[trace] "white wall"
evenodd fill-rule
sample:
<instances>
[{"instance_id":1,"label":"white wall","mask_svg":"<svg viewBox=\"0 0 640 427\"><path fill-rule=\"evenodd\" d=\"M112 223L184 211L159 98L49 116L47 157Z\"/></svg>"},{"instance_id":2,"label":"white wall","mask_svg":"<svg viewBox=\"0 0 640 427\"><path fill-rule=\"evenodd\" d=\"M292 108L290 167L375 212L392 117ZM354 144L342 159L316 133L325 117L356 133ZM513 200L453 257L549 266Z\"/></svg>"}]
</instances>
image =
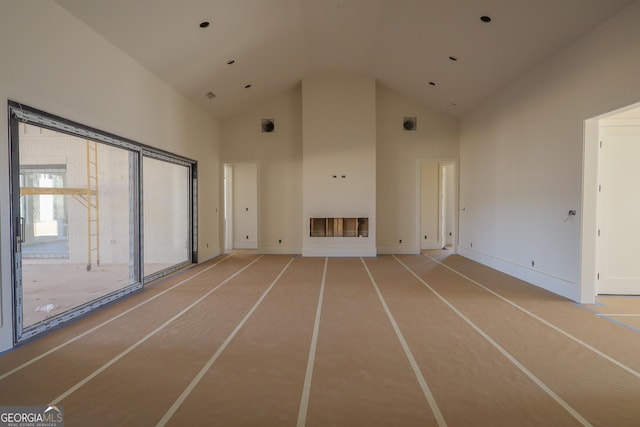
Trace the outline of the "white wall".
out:
<instances>
[{"instance_id":1,"label":"white wall","mask_svg":"<svg viewBox=\"0 0 640 427\"><path fill-rule=\"evenodd\" d=\"M377 141L377 165L376 169L377 193L377 237L378 253L419 253L421 236L419 216L420 198L417 187L420 177L420 162L425 159L458 161L458 119L429 109L401 95L384 85L378 82L376 99ZM405 131L402 126L403 117L417 117L417 131Z\"/></svg>"},{"instance_id":2,"label":"white wall","mask_svg":"<svg viewBox=\"0 0 640 427\"><path fill-rule=\"evenodd\" d=\"M259 253L301 253L303 230L310 226L302 221L302 92L299 86L281 93L246 111L223 120L221 124L221 158L224 163L245 162L259 162ZM418 159L435 159L456 160L458 156L458 120L425 108L378 82L376 86L376 201L377 243L379 253L417 253L419 249L419 198L417 187L420 172ZM408 132L402 129L403 116L418 116L418 131ZM264 118L276 119L276 128L274 133L260 133L260 121ZM398 239L403 239L403 244L398 244Z\"/></svg>"},{"instance_id":3,"label":"white wall","mask_svg":"<svg viewBox=\"0 0 640 427\"><path fill-rule=\"evenodd\" d=\"M218 126L215 120L77 20L51 0L42 0L37 2L4 1L0 3L0 55L2 59L0 82L0 101L11 99L48 112L128 138L198 160L199 164L199 240L201 261L220 253L218 225ZM9 192L7 132L0 132L0 246L1 310L0 351L12 346L11 281L11 240L9 230ZM0 129L8 129L7 114L0 114Z\"/></svg>"},{"instance_id":4,"label":"white wall","mask_svg":"<svg viewBox=\"0 0 640 427\"><path fill-rule=\"evenodd\" d=\"M221 126L221 158L224 163L245 162L255 162L259 164L258 177L259 210L258 217L258 251L262 253L301 253L302 239L302 127L301 87L297 86L267 100L263 103L222 121ZM275 119L275 130L271 133L261 133L261 119Z\"/></svg>"},{"instance_id":5,"label":"white wall","mask_svg":"<svg viewBox=\"0 0 640 427\"><path fill-rule=\"evenodd\" d=\"M302 253L306 256L374 256L376 252L376 86L374 78L366 76L344 76L315 76L305 77L302 84L303 162L303 216L304 228ZM351 218L356 217L369 218L369 237L310 237L310 218L321 218L326 217Z\"/></svg>"},{"instance_id":6,"label":"white wall","mask_svg":"<svg viewBox=\"0 0 640 427\"><path fill-rule=\"evenodd\" d=\"M581 293L581 216L596 212L581 212L583 151L585 119L640 101L640 25L640 3L636 2L577 42L505 88L490 100L462 119L460 143L460 209L460 253L471 258L575 300L593 300L593 292ZM569 209L577 209L578 216L572 220L565 221Z\"/></svg>"}]
</instances>

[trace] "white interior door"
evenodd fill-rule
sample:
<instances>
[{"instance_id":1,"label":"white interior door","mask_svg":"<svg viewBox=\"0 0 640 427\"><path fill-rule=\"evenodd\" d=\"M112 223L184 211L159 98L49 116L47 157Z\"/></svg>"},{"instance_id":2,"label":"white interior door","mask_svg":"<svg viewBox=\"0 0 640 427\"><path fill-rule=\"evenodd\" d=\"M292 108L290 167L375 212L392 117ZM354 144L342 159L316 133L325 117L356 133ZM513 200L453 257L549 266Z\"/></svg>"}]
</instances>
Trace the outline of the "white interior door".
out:
<instances>
[{"instance_id":1,"label":"white interior door","mask_svg":"<svg viewBox=\"0 0 640 427\"><path fill-rule=\"evenodd\" d=\"M456 197L455 188L455 183L454 166L452 162L444 166L447 176L446 185L444 190L446 195L446 212L445 235L445 246L453 246L453 240L456 210L455 201Z\"/></svg>"},{"instance_id":2,"label":"white interior door","mask_svg":"<svg viewBox=\"0 0 640 427\"><path fill-rule=\"evenodd\" d=\"M232 181L233 173L232 165L226 163L224 166L224 227L225 231L224 246L225 251L234 249L233 248L233 185Z\"/></svg>"},{"instance_id":3,"label":"white interior door","mask_svg":"<svg viewBox=\"0 0 640 427\"><path fill-rule=\"evenodd\" d=\"M640 157L640 126L601 126L602 146L599 151L599 172L598 231L597 268L598 272L597 289L599 294L640 294L640 268L638 243L640 239L640 168L638 164Z\"/></svg>"},{"instance_id":4,"label":"white interior door","mask_svg":"<svg viewBox=\"0 0 640 427\"><path fill-rule=\"evenodd\" d=\"M442 248L446 248L447 213L448 200L447 187L447 178L448 172L445 164L440 164L440 206L439 241Z\"/></svg>"},{"instance_id":5,"label":"white interior door","mask_svg":"<svg viewBox=\"0 0 640 427\"><path fill-rule=\"evenodd\" d=\"M430 160L423 160L420 164L420 249L439 249L442 247L441 242L441 237L439 231L439 219L441 214L439 207L439 198L440 194L439 177L440 170L438 161Z\"/></svg>"},{"instance_id":6,"label":"white interior door","mask_svg":"<svg viewBox=\"0 0 640 427\"><path fill-rule=\"evenodd\" d=\"M423 160L419 162L420 190L420 249L440 249L453 244L457 217L456 212L455 167L453 162L449 161L443 162L436 160Z\"/></svg>"},{"instance_id":7,"label":"white interior door","mask_svg":"<svg viewBox=\"0 0 640 427\"><path fill-rule=\"evenodd\" d=\"M238 249L257 249L258 245L258 241L257 237L258 231L258 220L257 211L258 209L257 164L253 163L238 163L233 165L232 171L232 206L233 248Z\"/></svg>"}]
</instances>

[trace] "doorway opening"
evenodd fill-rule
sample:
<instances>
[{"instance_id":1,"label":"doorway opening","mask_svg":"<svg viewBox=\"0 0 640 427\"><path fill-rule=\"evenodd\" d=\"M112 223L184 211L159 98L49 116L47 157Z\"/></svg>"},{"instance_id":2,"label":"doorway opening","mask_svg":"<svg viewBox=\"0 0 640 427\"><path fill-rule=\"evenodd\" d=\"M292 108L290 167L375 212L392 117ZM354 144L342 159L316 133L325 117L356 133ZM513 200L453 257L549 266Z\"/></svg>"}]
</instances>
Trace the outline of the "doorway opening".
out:
<instances>
[{"instance_id":1,"label":"doorway opening","mask_svg":"<svg viewBox=\"0 0 640 427\"><path fill-rule=\"evenodd\" d=\"M451 249L456 252L457 218L457 186L455 161L450 160L420 160L419 165L419 227L420 250L439 249Z\"/></svg>"},{"instance_id":2,"label":"doorway opening","mask_svg":"<svg viewBox=\"0 0 640 427\"><path fill-rule=\"evenodd\" d=\"M257 181L258 171L257 163L225 163L224 168L224 210L225 252L240 249L256 250L258 246L258 185Z\"/></svg>"},{"instance_id":3,"label":"doorway opening","mask_svg":"<svg viewBox=\"0 0 640 427\"><path fill-rule=\"evenodd\" d=\"M636 220L640 214L640 188L636 183L640 181L640 171L637 167L637 160L640 156L640 103L586 121L583 167L583 208L581 274L581 302L594 302L596 295L606 294L617 295L640 295L640 266L637 262L638 254L636 243L640 237L640 223Z\"/></svg>"}]
</instances>

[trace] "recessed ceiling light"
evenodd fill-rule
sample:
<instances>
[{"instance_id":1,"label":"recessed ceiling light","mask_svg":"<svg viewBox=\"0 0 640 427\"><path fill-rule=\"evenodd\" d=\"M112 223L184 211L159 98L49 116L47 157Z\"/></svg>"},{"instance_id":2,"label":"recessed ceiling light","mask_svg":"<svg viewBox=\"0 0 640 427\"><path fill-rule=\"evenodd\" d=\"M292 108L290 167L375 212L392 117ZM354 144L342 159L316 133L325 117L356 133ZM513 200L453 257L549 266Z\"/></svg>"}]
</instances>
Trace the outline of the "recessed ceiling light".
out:
<instances>
[{"instance_id":1,"label":"recessed ceiling light","mask_svg":"<svg viewBox=\"0 0 640 427\"><path fill-rule=\"evenodd\" d=\"M250 84L248 84L243 87L246 89L250 88L253 86Z\"/></svg>"},{"instance_id":2,"label":"recessed ceiling light","mask_svg":"<svg viewBox=\"0 0 640 427\"><path fill-rule=\"evenodd\" d=\"M231 59L227 61L227 65L231 65L235 63L235 60L233 59Z\"/></svg>"},{"instance_id":3,"label":"recessed ceiling light","mask_svg":"<svg viewBox=\"0 0 640 427\"><path fill-rule=\"evenodd\" d=\"M210 91L205 94L208 99L212 99L216 97L216 95L212 92Z\"/></svg>"},{"instance_id":4,"label":"recessed ceiling light","mask_svg":"<svg viewBox=\"0 0 640 427\"><path fill-rule=\"evenodd\" d=\"M452 61L456 61L459 59L455 56L449 56L449 59Z\"/></svg>"},{"instance_id":5,"label":"recessed ceiling light","mask_svg":"<svg viewBox=\"0 0 640 427\"><path fill-rule=\"evenodd\" d=\"M491 22L492 20L492 18L490 16L484 15L480 17L481 21L487 23Z\"/></svg>"},{"instance_id":6,"label":"recessed ceiling light","mask_svg":"<svg viewBox=\"0 0 640 427\"><path fill-rule=\"evenodd\" d=\"M432 81L429 81L428 84L432 86L436 86L436 83Z\"/></svg>"},{"instance_id":7,"label":"recessed ceiling light","mask_svg":"<svg viewBox=\"0 0 640 427\"><path fill-rule=\"evenodd\" d=\"M200 29L201 28L206 28L210 26L210 22L206 21L204 21L199 24Z\"/></svg>"}]
</instances>

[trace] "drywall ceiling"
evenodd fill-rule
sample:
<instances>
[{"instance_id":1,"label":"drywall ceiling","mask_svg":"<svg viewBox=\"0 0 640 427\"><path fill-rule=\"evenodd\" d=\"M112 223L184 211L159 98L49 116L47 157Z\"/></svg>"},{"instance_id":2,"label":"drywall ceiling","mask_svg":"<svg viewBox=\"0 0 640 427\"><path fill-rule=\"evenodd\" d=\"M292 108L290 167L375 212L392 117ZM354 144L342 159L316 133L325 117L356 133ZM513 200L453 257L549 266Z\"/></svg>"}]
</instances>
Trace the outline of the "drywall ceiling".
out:
<instances>
[{"instance_id":1,"label":"drywall ceiling","mask_svg":"<svg viewBox=\"0 0 640 427\"><path fill-rule=\"evenodd\" d=\"M108 0L56 0L61 6L166 82L220 118L236 113L263 99L299 83L304 76L322 73L364 73L427 106L451 115L460 116L533 67L566 47L625 6L633 0ZM480 20L484 14L493 20L487 24ZM202 21L211 22L208 28L199 28ZM217 96L209 100L206 92L212 92Z\"/></svg>"}]
</instances>

